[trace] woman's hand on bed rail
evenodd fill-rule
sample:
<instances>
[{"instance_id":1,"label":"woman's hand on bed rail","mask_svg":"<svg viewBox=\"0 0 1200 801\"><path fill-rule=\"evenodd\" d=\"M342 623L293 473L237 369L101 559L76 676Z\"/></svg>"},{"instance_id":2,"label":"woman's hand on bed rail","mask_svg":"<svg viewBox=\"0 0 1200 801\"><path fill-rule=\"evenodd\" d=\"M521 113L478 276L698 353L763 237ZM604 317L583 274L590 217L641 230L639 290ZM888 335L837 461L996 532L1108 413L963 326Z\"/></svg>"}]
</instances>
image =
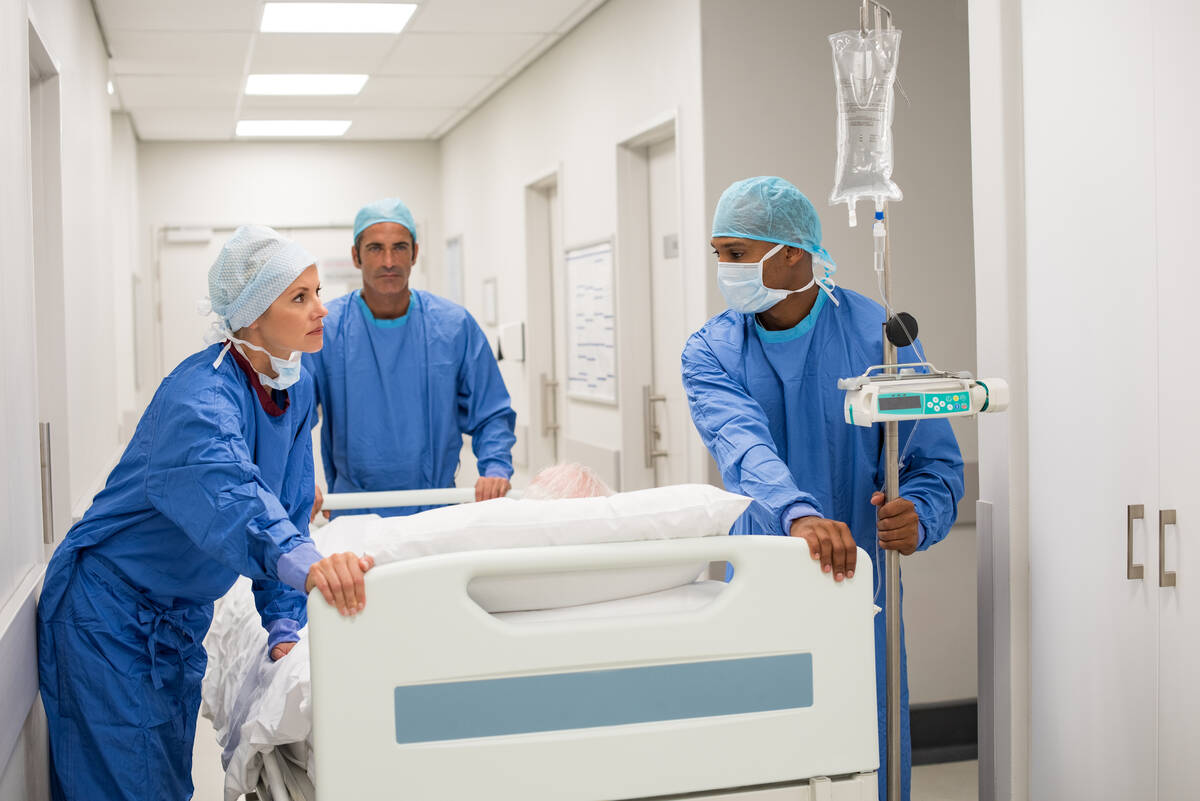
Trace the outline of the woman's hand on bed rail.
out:
<instances>
[{"instance_id":1,"label":"woman's hand on bed rail","mask_svg":"<svg viewBox=\"0 0 1200 801\"><path fill-rule=\"evenodd\" d=\"M369 555L361 557L350 551L329 556L313 564L309 571L305 586L306 593L315 589L319 590L327 602L345 616L354 615L365 607L365 591L363 575L374 566L374 559Z\"/></svg>"},{"instance_id":2,"label":"woman's hand on bed rail","mask_svg":"<svg viewBox=\"0 0 1200 801\"><path fill-rule=\"evenodd\" d=\"M270 653L270 657L271 661L277 661L289 653L296 644L295 640L290 642L282 642L273 647Z\"/></svg>"},{"instance_id":3,"label":"woman's hand on bed rail","mask_svg":"<svg viewBox=\"0 0 1200 801\"><path fill-rule=\"evenodd\" d=\"M320 513L324 502L323 493L318 483L315 487L315 494L313 507L310 516L310 522L315 519L319 512ZM327 511L323 512L326 519L330 519L330 513Z\"/></svg>"}]
</instances>

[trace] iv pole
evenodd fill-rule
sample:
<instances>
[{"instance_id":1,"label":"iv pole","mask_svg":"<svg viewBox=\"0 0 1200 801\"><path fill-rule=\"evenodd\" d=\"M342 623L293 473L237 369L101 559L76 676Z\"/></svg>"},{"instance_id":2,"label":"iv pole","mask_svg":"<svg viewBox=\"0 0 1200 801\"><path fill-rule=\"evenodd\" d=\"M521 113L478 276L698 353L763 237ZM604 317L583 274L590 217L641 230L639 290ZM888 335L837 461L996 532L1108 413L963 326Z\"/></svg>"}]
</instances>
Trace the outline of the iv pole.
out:
<instances>
[{"instance_id":1,"label":"iv pole","mask_svg":"<svg viewBox=\"0 0 1200 801\"><path fill-rule=\"evenodd\" d=\"M886 550L885 559L886 696L886 784L888 801L901 801L901 675L900 652L901 621L900 586L900 553L895 550ZM899 472L898 421L885 422L884 442L886 463L885 503L899 498ZM881 30L885 13L889 30L893 25L891 11L874 0L862 0L860 11L860 33L865 38L868 34L867 28L871 5L874 6L875 30ZM886 309L892 309L890 246L890 225L885 225L885 240L883 280L883 292ZM882 338L885 373L896 374L898 361L896 347L887 336L886 323ZM886 201L883 205L883 214L886 221L887 207Z\"/></svg>"}]
</instances>

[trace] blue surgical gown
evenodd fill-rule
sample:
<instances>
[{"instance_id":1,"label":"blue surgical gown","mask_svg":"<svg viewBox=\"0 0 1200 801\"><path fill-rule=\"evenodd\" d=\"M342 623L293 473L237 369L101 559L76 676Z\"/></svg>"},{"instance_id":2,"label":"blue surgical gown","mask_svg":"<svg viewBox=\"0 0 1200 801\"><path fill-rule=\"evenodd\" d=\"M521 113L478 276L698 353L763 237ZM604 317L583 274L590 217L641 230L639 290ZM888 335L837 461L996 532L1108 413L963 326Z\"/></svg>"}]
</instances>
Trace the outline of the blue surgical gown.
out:
<instances>
[{"instance_id":1,"label":"blue surgical gown","mask_svg":"<svg viewBox=\"0 0 1200 801\"><path fill-rule=\"evenodd\" d=\"M470 434L480 476L512 477L511 449L514 443L515 414L488 341L471 315L462 307L430 293L414 290L407 314L394 320L375 319L358 290L329 302L323 350L303 356L314 377L322 416L321 449L327 487L336 493L453 487L464 434ZM356 510L388 516L416 513L429 506Z\"/></svg>"},{"instance_id":2,"label":"blue surgical gown","mask_svg":"<svg viewBox=\"0 0 1200 801\"><path fill-rule=\"evenodd\" d=\"M858 293L838 288L833 291L840 305L827 302L822 292L809 315L791 330L767 331L757 324L755 316L727 311L713 318L688 340L682 356L682 374L695 426L718 464L726 487L755 499L730 533L786 535L785 523L797 515L814 514L846 523L858 545L878 562L883 552L876 550L876 510L869 498L885 486L886 458L882 425L864 428L844 422L844 393L837 388L837 379L856 376L882 361L883 307ZM963 490L962 458L949 424L944 419L899 425L901 454L900 494L913 502L920 521L920 550L944 538L954 521ZM875 618L876 686L880 743L880 799L886 798L886 634L884 614ZM906 663L902 641L902 781L904 801L909 798L911 762ZM872 576L879 606L887 606L880 563ZM918 361L911 347L899 351L900 362Z\"/></svg>"},{"instance_id":3,"label":"blue surgical gown","mask_svg":"<svg viewBox=\"0 0 1200 801\"><path fill-rule=\"evenodd\" d=\"M270 644L293 640L307 618L303 586L309 567L320 557L307 533L315 486L310 430L314 409L311 378L305 376L285 394L263 389L243 358L231 352L216 370L212 366L221 346L215 345L186 359L163 381L141 419L126 450L83 518L71 529L49 562L38 610L40 689L49 722L53 799L177 801L190 797L193 738L207 656L201 644L210 624L215 600L226 594L240 573L250 577Z\"/></svg>"}]
</instances>

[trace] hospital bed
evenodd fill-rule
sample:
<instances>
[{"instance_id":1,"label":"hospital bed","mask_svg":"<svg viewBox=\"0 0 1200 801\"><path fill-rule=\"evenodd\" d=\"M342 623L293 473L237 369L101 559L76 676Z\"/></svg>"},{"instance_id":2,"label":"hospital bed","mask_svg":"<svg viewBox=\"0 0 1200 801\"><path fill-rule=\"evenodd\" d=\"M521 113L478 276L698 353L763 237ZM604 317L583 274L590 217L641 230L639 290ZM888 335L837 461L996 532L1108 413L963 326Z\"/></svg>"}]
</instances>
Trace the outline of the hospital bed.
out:
<instances>
[{"instance_id":1,"label":"hospital bed","mask_svg":"<svg viewBox=\"0 0 1200 801\"><path fill-rule=\"evenodd\" d=\"M368 608L355 618L342 618L317 597L310 600L308 638L292 654L310 659L312 742L284 743L263 752L258 794L265 801L320 799L474 799L570 800L712 798L763 801L876 799L878 763L870 570L859 570L864 579L836 584L822 574L801 541L773 537L709 537L679 540L476 551L433 556L376 567L368 576ZM491 614L480 605L495 582L649 566L729 562L735 568L732 582L701 581L650 595L561 609Z\"/></svg>"}]
</instances>

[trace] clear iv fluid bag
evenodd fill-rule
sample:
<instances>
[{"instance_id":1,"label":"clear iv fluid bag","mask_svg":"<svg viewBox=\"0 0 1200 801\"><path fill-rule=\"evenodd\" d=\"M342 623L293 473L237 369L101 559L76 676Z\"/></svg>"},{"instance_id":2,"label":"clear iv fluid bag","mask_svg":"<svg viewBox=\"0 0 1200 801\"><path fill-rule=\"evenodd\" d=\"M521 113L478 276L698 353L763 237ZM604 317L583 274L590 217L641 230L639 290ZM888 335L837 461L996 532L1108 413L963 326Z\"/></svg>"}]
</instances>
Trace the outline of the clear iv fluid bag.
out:
<instances>
[{"instance_id":1,"label":"clear iv fluid bag","mask_svg":"<svg viewBox=\"0 0 1200 801\"><path fill-rule=\"evenodd\" d=\"M879 206L885 201L902 200L903 194L891 177L893 168L892 127L895 83L901 34L898 29L873 30L864 37L859 30L841 32L829 36L833 58L837 96L837 160L834 186L830 196L830 204L847 203L852 226L856 223L855 207L859 199L873 199Z\"/></svg>"}]
</instances>

